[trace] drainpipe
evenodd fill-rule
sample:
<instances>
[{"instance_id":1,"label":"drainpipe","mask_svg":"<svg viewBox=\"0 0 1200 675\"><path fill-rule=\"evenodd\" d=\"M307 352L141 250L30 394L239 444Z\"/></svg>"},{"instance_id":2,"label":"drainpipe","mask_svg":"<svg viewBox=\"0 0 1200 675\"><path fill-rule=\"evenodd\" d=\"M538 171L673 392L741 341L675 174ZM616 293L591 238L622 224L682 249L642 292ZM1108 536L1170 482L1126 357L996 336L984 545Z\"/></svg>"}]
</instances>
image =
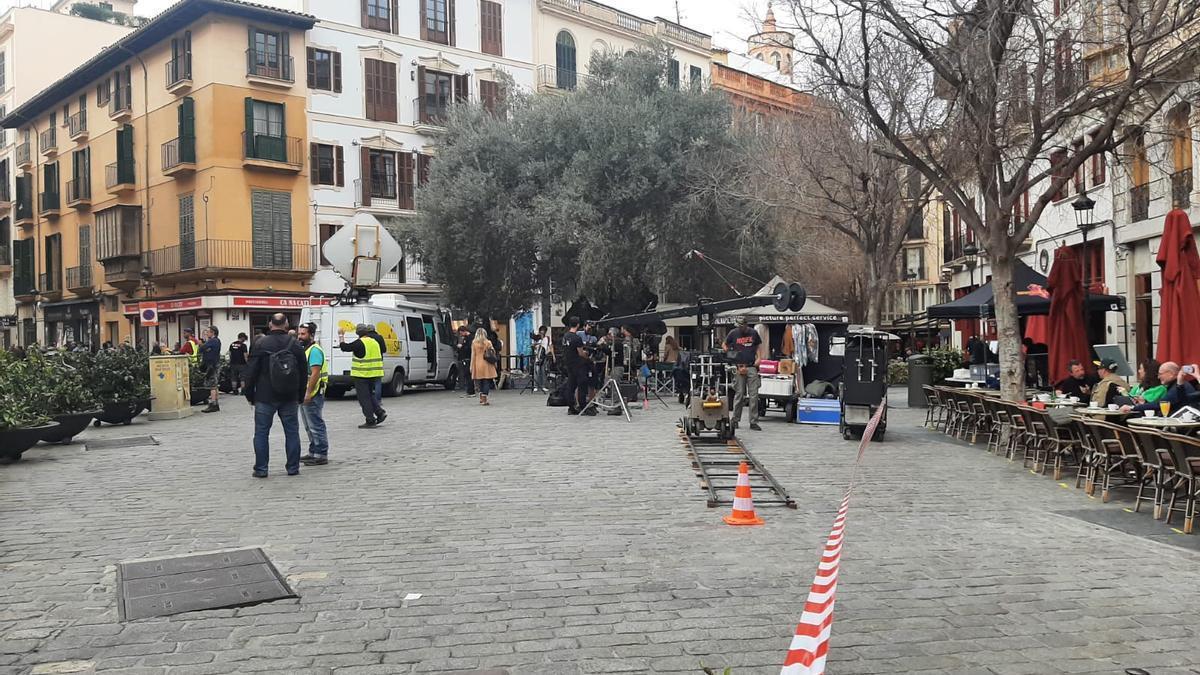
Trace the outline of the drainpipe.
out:
<instances>
[{"instance_id":1,"label":"drainpipe","mask_svg":"<svg viewBox=\"0 0 1200 675\"><path fill-rule=\"evenodd\" d=\"M147 260L145 256L150 251L150 214L149 210L150 202L149 190L150 186L149 176L150 142L150 129L148 111L149 86L148 69L144 60L140 54L134 52L124 45L117 45L118 49L127 53L140 64L143 74L143 106L144 132L144 159L145 195L143 209L144 240L142 248L143 258L143 269L146 265ZM132 341L134 345L138 343L136 334ZM131 87L131 82L126 84Z\"/></svg>"}]
</instances>

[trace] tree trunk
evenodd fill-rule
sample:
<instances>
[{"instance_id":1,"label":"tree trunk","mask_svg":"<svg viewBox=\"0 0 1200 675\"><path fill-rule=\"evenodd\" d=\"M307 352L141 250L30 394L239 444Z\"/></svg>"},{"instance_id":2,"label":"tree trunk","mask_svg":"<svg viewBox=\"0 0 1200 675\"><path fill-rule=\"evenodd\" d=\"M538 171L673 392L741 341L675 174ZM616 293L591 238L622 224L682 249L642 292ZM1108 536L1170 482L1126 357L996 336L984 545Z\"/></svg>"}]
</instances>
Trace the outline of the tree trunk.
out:
<instances>
[{"instance_id":1,"label":"tree trunk","mask_svg":"<svg viewBox=\"0 0 1200 675\"><path fill-rule=\"evenodd\" d=\"M865 280L866 324L874 328L879 328L881 313L887 290L887 285L881 281L879 276L874 268L873 260L868 259L865 274Z\"/></svg>"},{"instance_id":2,"label":"tree trunk","mask_svg":"<svg viewBox=\"0 0 1200 675\"><path fill-rule=\"evenodd\" d=\"M1003 253L990 257L998 338L998 352L1000 369L1001 391L1004 398L1011 401L1024 401L1025 380L1024 359L1021 349L1020 323L1016 308L1013 281L1015 258L1012 254ZM1000 249L1001 245L992 250Z\"/></svg>"}]
</instances>

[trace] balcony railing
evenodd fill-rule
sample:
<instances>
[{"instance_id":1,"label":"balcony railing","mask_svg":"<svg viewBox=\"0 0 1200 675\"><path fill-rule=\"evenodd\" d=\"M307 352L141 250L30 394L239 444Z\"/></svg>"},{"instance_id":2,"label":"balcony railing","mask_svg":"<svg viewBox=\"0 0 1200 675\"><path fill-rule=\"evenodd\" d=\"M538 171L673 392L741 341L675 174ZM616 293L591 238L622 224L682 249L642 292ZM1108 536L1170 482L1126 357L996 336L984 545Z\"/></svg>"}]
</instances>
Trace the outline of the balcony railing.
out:
<instances>
[{"instance_id":1,"label":"balcony railing","mask_svg":"<svg viewBox=\"0 0 1200 675\"><path fill-rule=\"evenodd\" d=\"M106 188L110 189L122 185L131 185L135 183L134 161L127 162L116 162L106 165L105 170L105 180Z\"/></svg>"},{"instance_id":2,"label":"balcony railing","mask_svg":"<svg viewBox=\"0 0 1200 675\"><path fill-rule=\"evenodd\" d=\"M75 267L71 267L66 270L66 287L73 291L79 289L87 289L93 287L93 280L92 267L90 264Z\"/></svg>"},{"instance_id":3,"label":"balcony railing","mask_svg":"<svg viewBox=\"0 0 1200 675\"><path fill-rule=\"evenodd\" d=\"M290 83L294 83L293 66L293 60L291 56L251 48L246 51L248 76Z\"/></svg>"},{"instance_id":4,"label":"balcony railing","mask_svg":"<svg viewBox=\"0 0 1200 675\"><path fill-rule=\"evenodd\" d=\"M164 172L168 172L182 165L195 163L195 142L193 138L176 138L162 144L161 151L162 168Z\"/></svg>"},{"instance_id":5,"label":"balcony railing","mask_svg":"<svg viewBox=\"0 0 1200 675\"><path fill-rule=\"evenodd\" d=\"M180 55L166 63L166 86L168 91L177 85L188 82L192 79L192 66L190 53L185 53Z\"/></svg>"},{"instance_id":6,"label":"balcony railing","mask_svg":"<svg viewBox=\"0 0 1200 675\"><path fill-rule=\"evenodd\" d=\"M706 49L711 49L711 37L680 25L669 21L660 20L659 24L662 28L666 36L682 42Z\"/></svg>"},{"instance_id":7,"label":"balcony railing","mask_svg":"<svg viewBox=\"0 0 1200 675\"><path fill-rule=\"evenodd\" d=\"M17 145L15 151L16 164L20 165L26 165L32 163L31 145L29 141L26 141Z\"/></svg>"},{"instance_id":8,"label":"balcony railing","mask_svg":"<svg viewBox=\"0 0 1200 675\"><path fill-rule=\"evenodd\" d=\"M1150 193L1149 184L1136 186L1129 190L1129 206L1131 214L1131 222L1139 222L1147 219L1149 214Z\"/></svg>"},{"instance_id":9,"label":"balcony railing","mask_svg":"<svg viewBox=\"0 0 1200 675\"><path fill-rule=\"evenodd\" d=\"M280 163L296 169L302 166L303 160L301 139L296 137L286 137L248 132L243 132L243 159L248 160L256 160Z\"/></svg>"},{"instance_id":10,"label":"balcony railing","mask_svg":"<svg viewBox=\"0 0 1200 675\"><path fill-rule=\"evenodd\" d=\"M68 181L66 185L66 200L68 204L72 204L89 201L91 197L90 180L81 180L77 179Z\"/></svg>"},{"instance_id":11,"label":"balcony railing","mask_svg":"<svg viewBox=\"0 0 1200 675\"><path fill-rule=\"evenodd\" d=\"M0 243L0 266L11 266L12 262L11 251L10 246L6 243Z\"/></svg>"},{"instance_id":12,"label":"balcony railing","mask_svg":"<svg viewBox=\"0 0 1200 675\"><path fill-rule=\"evenodd\" d=\"M39 283L38 290L44 295L56 293L61 293L62 289L62 282L61 275L57 272L41 273L39 276Z\"/></svg>"},{"instance_id":13,"label":"balcony railing","mask_svg":"<svg viewBox=\"0 0 1200 675\"><path fill-rule=\"evenodd\" d=\"M317 268L316 247L309 244L278 244L249 241L223 240L202 240L153 250L144 254L144 263L154 277L194 271L221 270L245 270L257 273L270 272L313 273Z\"/></svg>"},{"instance_id":14,"label":"balcony railing","mask_svg":"<svg viewBox=\"0 0 1200 675\"><path fill-rule=\"evenodd\" d=\"M9 185L9 178L6 174L0 177L0 202L11 202L11 193Z\"/></svg>"},{"instance_id":15,"label":"balcony railing","mask_svg":"<svg viewBox=\"0 0 1200 675\"><path fill-rule=\"evenodd\" d=\"M1190 205L1190 197L1193 190L1193 169L1189 168L1171 174L1172 206L1175 208L1188 208Z\"/></svg>"},{"instance_id":16,"label":"balcony railing","mask_svg":"<svg viewBox=\"0 0 1200 675\"><path fill-rule=\"evenodd\" d=\"M538 65L537 73L538 77L538 88L544 89L573 90L580 86L585 86L591 82L591 76L573 70L563 69L548 64Z\"/></svg>"},{"instance_id":17,"label":"balcony railing","mask_svg":"<svg viewBox=\"0 0 1200 675\"><path fill-rule=\"evenodd\" d=\"M87 133L87 119L86 110L80 110L68 118L68 129L70 138L75 139L79 138Z\"/></svg>"},{"instance_id":18,"label":"balcony railing","mask_svg":"<svg viewBox=\"0 0 1200 675\"><path fill-rule=\"evenodd\" d=\"M16 200L15 215L15 220L18 221L32 220L33 216L33 207L31 195L27 193L24 199L20 199Z\"/></svg>"},{"instance_id":19,"label":"balcony railing","mask_svg":"<svg viewBox=\"0 0 1200 675\"><path fill-rule=\"evenodd\" d=\"M1056 104L1062 104L1074 97L1087 81L1086 73L1082 62L1073 62L1065 65L1055 67L1053 73L1053 85Z\"/></svg>"},{"instance_id":20,"label":"balcony railing","mask_svg":"<svg viewBox=\"0 0 1200 675\"><path fill-rule=\"evenodd\" d=\"M374 181L358 179L354 181L356 207L361 207L365 205L363 189L365 184L370 200L370 208L381 209L414 210L414 199L410 191L412 186L408 185L389 186L385 185L376 185Z\"/></svg>"},{"instance_id":21,"label":"balcony railing","mask_svg":"<svg viewBox=\"0 0 1200 675\"><path fill-rule=\"evenodd\" d=\"M42 153L49 153L57 150L57 130L55 126L39 133L39 148Z\"/></svg>"},{"instance_id":22,"label":"balcony railing","mask_svg":"<svg viewBox=\"0 0 1200 675\"><path fill-rule=\"evenodd\" d=\"M654 32L654 23L620 11L599 3L588 0L546 0L548 4L582 14L589 17L625 30L651 36Z\"/></svg>"},{"instance_id":23,"label":"balcony railing","mask_svg":"<svg viewBox=\"0 0 1200 675\"><path fill-rule=\"evenodd\" d=\"M42 191L39 196L40 212L43 214L58 212L61 207L60 193L57 191Z\"/></svg>"},{"instance_id":24,"label":"balcony railing","mask_svg":"<svg viewBox=\"0 0 1200 675\"><path fill-rule=\"evenodd\" d=\"M122 88L117 88L112 92L109 104L109 112L110 118L117 118L123 115L131 113L131 97L123 92Z\"/></svg>"},{"instance_id":25,"label":"balcony railing","mask_svg":"<svg viewBox=\"0 0 1200 675\"><path fill-rule=\"evenodd\" d=\"M448 115L450 103L448 102L440 105L435 101L431 102L426 100L425 96L419 96L413 99L413 118L417 124L433 126L444 126L444 121Z\"/></svg>"}]
</instances>

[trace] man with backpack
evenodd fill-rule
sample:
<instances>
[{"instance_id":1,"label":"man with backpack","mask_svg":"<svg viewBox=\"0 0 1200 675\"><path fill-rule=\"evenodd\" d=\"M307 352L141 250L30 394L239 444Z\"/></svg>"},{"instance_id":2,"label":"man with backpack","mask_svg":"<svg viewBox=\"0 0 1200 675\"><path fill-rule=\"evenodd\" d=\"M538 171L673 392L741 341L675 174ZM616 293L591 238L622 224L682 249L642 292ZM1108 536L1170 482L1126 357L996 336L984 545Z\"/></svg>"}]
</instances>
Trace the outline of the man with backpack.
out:
<instances>
[{"instance_id":1,"label":"man with backpack","mask_svg":"<svg viewBox=\"0 0 1200 675\"><path fill-rule=\"evenodd\" d=\"M245 373L245 396L254 408L255 429L253 442L255 453L254 478L264 478L268 476L269 438L274 418L277 414L284 432L286 458L285 467L288 475L298 475L300 462L299 405L305 396L308 381L305 365L307 361L303 346L288 333L289 324L286 316L280 313L272 316L269 322L269 333L258 341L249 357Z\"/></svg>"}]
</instances>

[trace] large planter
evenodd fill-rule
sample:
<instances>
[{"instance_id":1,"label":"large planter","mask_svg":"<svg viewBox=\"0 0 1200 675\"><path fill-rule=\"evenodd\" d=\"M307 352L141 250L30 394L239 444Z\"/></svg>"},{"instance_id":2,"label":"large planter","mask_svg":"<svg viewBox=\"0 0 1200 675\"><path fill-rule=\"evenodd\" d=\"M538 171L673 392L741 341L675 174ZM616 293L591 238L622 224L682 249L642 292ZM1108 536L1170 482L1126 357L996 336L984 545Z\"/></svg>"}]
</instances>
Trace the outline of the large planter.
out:
<instances>
[{"instance_id":1,"label":"large planter","mask_svg":"<svg viewBox=\"0 0 1200 675\"><path fill-rule=\"evenodd\" d=\"M82 412L65 414L53 416L53 421L58 422L57 428L50 429L42 435L41 440L47 443L70 443L74 437L86 429L89 424L99 411L94 410L89 412Z\"/></svg>"},{"instance_id":2,"label":"large planter","mask_svg":"<svg viewBox=\"0 0 1200 675\"><path fill-rule=\"evenodd\" d=\"M95 415L95 425L99 427L101 423L129 425L134 418L150 407L150 398L104 403L101 411Z\"/></svg>"},{"instance_id":3,"label":"large planter","mask_svg":"<svg viewBox=\"0 0 1200 675\"><path fill-rule=\"evenodd\" d=\"M46 424L34 427L21 427L4 429L0 430L0 463L10 463L19 460L24 452L38 443L44 435L60 425L56 422L51 422Z\"/></svg>"}]
</instances>

